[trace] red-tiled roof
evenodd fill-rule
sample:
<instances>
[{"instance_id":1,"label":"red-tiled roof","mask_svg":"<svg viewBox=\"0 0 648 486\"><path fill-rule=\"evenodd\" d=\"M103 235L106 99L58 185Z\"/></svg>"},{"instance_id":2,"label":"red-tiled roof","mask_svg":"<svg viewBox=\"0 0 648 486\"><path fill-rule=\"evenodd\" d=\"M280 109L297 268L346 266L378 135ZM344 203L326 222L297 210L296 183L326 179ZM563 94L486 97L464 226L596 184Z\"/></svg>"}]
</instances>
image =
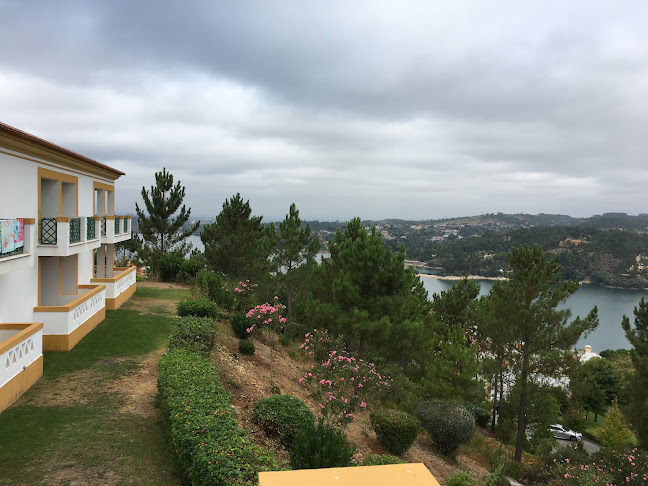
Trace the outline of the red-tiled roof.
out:
<instances>
[{"instance_id":1,"label":"red-tiled roof","mask_svg":"<svg viewBox=\"0 0 648 486\"><path fill-rule=\"evenodd\" d=\"M119 175L125 175L125 173L106 165L62 147L11 126L0 122L0 132L5 132L35 143L41 146L71 157L83 162L109 171Z\"/></svg>"}]
</instances>

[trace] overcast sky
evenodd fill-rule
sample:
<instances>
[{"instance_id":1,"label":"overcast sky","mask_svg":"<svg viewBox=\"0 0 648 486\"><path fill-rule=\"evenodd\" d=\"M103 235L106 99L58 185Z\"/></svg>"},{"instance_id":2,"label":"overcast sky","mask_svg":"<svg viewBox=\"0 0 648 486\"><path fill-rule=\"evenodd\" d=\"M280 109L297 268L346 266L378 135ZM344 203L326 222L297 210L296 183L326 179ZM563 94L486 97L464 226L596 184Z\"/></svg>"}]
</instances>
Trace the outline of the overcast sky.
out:
<instances>
[{"instance_id":1,"label":"overcast sky","mask_svg":"<svg viewBox=\"0 0 648 486\"><path fill-rule=\"evenodd\" d=\"M646 0L430 1L185 0L181 2L118 0L0 0L0 120L126 172L117 183L117 213L132 214L141 189L154 183L154 173L165 167L185 186L192 215L215 217L225 199L239 191L266 220L280 220L294 201L303 219L344 220L354 217L424 219L496 212L557 213L584 216L611 211L648 212L648 7Z\"/></svg>"}]
</instances>

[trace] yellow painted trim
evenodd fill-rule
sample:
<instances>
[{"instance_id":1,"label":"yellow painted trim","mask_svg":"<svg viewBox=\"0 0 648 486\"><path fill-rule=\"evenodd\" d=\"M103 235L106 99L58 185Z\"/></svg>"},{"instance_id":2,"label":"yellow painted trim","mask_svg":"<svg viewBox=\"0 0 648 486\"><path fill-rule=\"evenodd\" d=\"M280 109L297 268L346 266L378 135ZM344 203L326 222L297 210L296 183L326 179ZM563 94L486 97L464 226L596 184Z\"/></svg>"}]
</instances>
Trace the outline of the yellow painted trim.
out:
<instances>
[{"instance_id":1,"label":"yellow painted trim","mask_svg":"<svg viewBox=\"0 0 648 486\"><path fill-rule=\"evenodd\" d=\"M0 413L11 405L35 383L43 376L43 355L41 354L38 358L21 371L21 372L0 388Z\"/></svg>"},{"instance_id":2,"label":"yellow painted trim","mask_svg":"<svg viewBox=\"0 0 648 486\"><path fill-rule=\"evenodd\" d=\"M7 329L20 329L22 330L4 341L0 342L0 354L5 352L30 336L34 334L43 328L43 323L39 322L32 323L4 323L0 324L0 330Z\"/></svg>"},{"instance_id":3,"label":"yellow painted trim","mask_svg":"<svg viewBox=\"0 0 648 486\"><path fill-rule=\"evenodd\" d=\"M38 170L38 177L51 179L78 185L78 177L52 170L39 167Z\"/></svg>"},{"instance_id":4,"label":"yellow painted trim","mask_svg":"<svg viewBox=\"0 0 648 486\"><path fill-rule=\"evenodd\" d=\"M114 214L113 216L105 216L106 220L114 220L115 218Z\"/></svg>"},{"instance_id":5,"label":"yellow painted trim","mask_svg":"<svg viewBox=\"0 0 648 486\"><path fill-rule=\"evenodd\" d=\"M125 218L130 219L132 219L132 215L128 215L130 216L125 216Z\"/></svg>"},{"instance_id":6,"label":"yellow painted trim","mask_svg":"<svg viewBox=\"0 0 648 486\"><path fill-rule=\"evenodd\" d=\"M56 219L57 223L61 222L62 223L70 223L72 218L70 217L66 217L58 216L60 217L56 217Z\"/></svg>"},{"instance_id":7,"label":"yellow painted trim","mask_svg":"<svg viewBox=\"0 0 648 486\"><path fill-rule=\"evenodd\" d=\"M300 486L304 485L315 486L356 486L361 485L384 486L391 486L396 484L400 486L439 486L438 482L423 463L411 463L405 464L318 469L309 469L286 471L259 472L259 486Z\"/></svg>"},{"instance_id":8,"label":"yellow painted trim","mask_svg":"<svg viewBox=\"0 0 648 486\"><path fill-rule=\"evenodd\" d=\"M33 225L36 223L36 219L34 218L20 218L23 219L23 224L26 225Z\"/></svg>"},{"instance_id":9,"label":"yellow painted trim","mask_svg":"<svg viewBox=\"0 0 648 486\"><path fill-rule=\"evenodd\" d=\"M94 219L97 221L99 221L103 219L103 217L101 216L94 216Z\"/></svg>"},{"instance_id":10,"label":"yellow painted trim","mask_svg":"<svg viewBox=\"0 0 648 486\"><path fill-rule=\"evenodd\" d=\"M106 307L104 307L92 316L68 335L43 335L43 351L69 351L81 340L99 324L105 319Z\"/></svg>"},{"instance_id":11,"label":"yellow painted trim","mask_svg":"<svg viewBox=\"0 0 648 486\"><path fill-rule=\"evenodd\" d=\"M122 304L128 300L136 291L136 283L133 283L130 287L115 298L106 298L106 310L116 310L120 308Z\"/></svg>"},{"instance_id":12,"label":"yellow painted trim","mask_svg":"<svg viewBox=\"0 0 648 486\"><path fill-rule=\"evenodd\" d=\"M101 189L105 191L113 192L114 190L114 186L112 185L107 184L95 181L93 183L93 189Z\"/></svg>"},{"instance_id":13,"label":"yellow painted trim","mask_svg":"<svg viewBox=\"0 0 648 486\"><path fill-rule=\"evenodd\" d=\"M117 267L113 267L113 272L120 271L120 272L117 276L110 278L92 278L90 282L97 283L116 283L119 279L123 277L129 273L136 271L137 266L132 266L125 268Z\"/></svg>"},{"instance_id":14,"label":"yellow painted trim","mask_svg":"<svg viewBox=\"0 0 648 486\"><path fill-rule=\"evenodd\" d=\"M69 312L81 304L95 295L99 293L103 290L105 290L106 286L101 284L99 285L79 285L78 288L81 289L89 288L90 289L95 289L81 296L64 306L38 306L34 307L34 312Z\"/></svg>"}]
</instances>

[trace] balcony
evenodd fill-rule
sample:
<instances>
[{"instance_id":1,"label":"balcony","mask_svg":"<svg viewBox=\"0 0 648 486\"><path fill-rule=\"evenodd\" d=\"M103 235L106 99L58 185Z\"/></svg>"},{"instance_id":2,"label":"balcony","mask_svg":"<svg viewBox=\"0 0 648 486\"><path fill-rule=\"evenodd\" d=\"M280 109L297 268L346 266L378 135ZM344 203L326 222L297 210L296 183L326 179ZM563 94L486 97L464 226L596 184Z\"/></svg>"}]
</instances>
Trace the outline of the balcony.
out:
<instances>
[{"instance_id":1,"label":"balcony","mask_svg":"<svg viewBox=\"0 0 648 486\"><path fill-rule=\"evenodd\" d=\"M68 256L94 249L99 247L101 243L99 232L99 228L96 217L58 217L54 218L40 218L39 230L38 256Z\"/></svg>"},{"instance_id":2,"label":"balcony","mask_svg":"<svg viewBox=\"0 0 648 486\"><path fill-rule=\"evenodd\" d=\"M14 402L43 375L42 336L43 323L5 323L0 325L0 413Z\"/></svg>"},{"instance_id":3,"label":"balcony","mask_svg":"<svg viewBox=\"0 0 648 486\"><path fill-rule=\"evenodd\" d=\"M136 266L130 266L132 267L120 268L117 267L113 268L113 277L109 278L92 278L91 281L94 284L102 284L106 286L106 310L113 310L117 309L132 296L136 289Z\"/></svg>"},{"instance_id":4,"label":"balcony","mask_svg":"<svg viewBox=\"0 0 648 486\"><path fill-rule=\"evenodd\" d=\"M34 317L43 323L43 350L48 351L66 351L71 349L98 324L105 319L106 285L78 285L78 295L57 295L49 298L48 305L41 305L34 308Z\"/></svg>"},{"instance_id":5,"label":"balcony","mask_svg":"<svg viewBox=\"0 0 648 486\"><path fill-rule=\"evenodd\" d=\"M35 219L27 218L20 218L16 219L0 219L0 275L8 273L28 266L32 264L32 228L35 223Z\"/></svg>"},{"instance_id":6,"label":"balcony","mask_svg":"<svg viewBox=\"0 0 648 486\"><path fill-rule=\"evenodd\" d=\"M131 217L123 216L103 216L101 223L101 244L113 244L122 242L131 239Z\"/></svg>"}]
</instances>

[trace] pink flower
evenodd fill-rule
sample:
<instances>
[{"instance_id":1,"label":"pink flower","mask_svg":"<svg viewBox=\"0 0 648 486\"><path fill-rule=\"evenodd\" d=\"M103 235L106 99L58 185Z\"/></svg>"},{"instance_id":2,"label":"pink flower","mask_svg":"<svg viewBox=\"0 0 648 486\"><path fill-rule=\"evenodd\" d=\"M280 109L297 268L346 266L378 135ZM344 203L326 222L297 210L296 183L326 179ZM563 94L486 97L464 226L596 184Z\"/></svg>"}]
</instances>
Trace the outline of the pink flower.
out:
<instances>
[{"instance_id":1,"label":"pink flower","mask_svg":"<svg viewBox=\"0 0 648 486\"><path fill-rule=\"evenodd\" d=\"M367 404L363 401L360 403L360 407L362 408L366 408Z\"/></svg>"}]
</instances>

